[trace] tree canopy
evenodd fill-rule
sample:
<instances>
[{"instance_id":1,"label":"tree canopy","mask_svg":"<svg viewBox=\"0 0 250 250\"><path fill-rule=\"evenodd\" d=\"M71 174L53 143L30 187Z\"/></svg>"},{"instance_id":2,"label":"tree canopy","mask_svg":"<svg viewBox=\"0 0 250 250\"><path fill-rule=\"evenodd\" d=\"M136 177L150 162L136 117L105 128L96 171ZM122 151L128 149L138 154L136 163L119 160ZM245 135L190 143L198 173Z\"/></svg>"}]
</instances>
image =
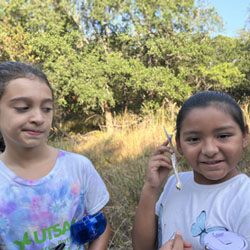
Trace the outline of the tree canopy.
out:
<instances>
[{"instance_id":1,"label":"tree canopy","mask_svg":"<svg viewBox=\"0 0 250 250\"><path fill-rule=\"evenodd\" d=\"M193 92L208 89L222 90L233 95L239 100L249 95L250 80L249 75L249 31L246 27L238 37L232 38L220 35L213 37L212 33L224 27L215 9L208 7L204 1L197 3L193 0L86 0L0 0L0 62L10 60L27 62L40 67L47 75L56 91L56 97L65 119L74 114L80 114L84 120L97 113L101 118L110 113L120 113L126 110L137 113L148 112L170 102L180 104Z\"/></svg>"}]
</instances>

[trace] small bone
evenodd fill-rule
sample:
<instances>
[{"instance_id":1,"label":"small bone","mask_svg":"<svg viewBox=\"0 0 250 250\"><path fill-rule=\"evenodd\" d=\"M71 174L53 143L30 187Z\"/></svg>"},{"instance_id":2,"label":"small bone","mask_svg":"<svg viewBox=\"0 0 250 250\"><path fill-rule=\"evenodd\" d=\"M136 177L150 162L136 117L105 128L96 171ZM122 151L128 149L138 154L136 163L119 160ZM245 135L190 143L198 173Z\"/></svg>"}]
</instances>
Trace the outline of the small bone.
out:
<instances>
[{"instance_id":1,"label":"small bone","mask_svg":"<svg viewBox=\"0 0 250 250\"><path fill-rule=\"evenodd\" d=\"M171 155L172 164L174 171L175 176L177 180L176 188L179 190L183 189L182 188L182 185L180 180L178 172L178 168L176 156L172 142L172 135L167 133L166 128L165 130L165 126L163 126L164 131L167 138L168 139L170 148L172 149L174 153L172 154Z\"/></svg>"}]
</instances>

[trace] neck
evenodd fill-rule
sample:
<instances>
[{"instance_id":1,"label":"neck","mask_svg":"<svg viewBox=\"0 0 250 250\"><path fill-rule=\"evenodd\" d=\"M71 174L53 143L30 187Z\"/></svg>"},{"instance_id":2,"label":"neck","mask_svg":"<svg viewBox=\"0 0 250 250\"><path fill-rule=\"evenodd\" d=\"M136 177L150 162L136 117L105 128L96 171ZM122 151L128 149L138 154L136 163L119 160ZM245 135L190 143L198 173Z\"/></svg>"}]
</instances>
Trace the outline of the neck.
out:
<instances>
[{"instance_id":1,"label":"neck","mask_svg":"<svg viewBox=\"0 0 250 250\"><path fill-rule=\"evenodd\" d=\"M47 158L53 148L46 144L45 144L35 148L27 148L15 147L6 145L5 151L3 153L0 157L0 159L4 161L7 165L8 162L11 165L18 166L26 168L30 166L29 165L28 163L37 162Z\"/></svg>"},{"instance_id":2,"label":"neck","mask_svg":"<svg viewBox=\"0 0 250 250\"><path fill-rule=\"evenodd\" d=\"M36 148L32 148L13 149L13 147L9 148L7 145L4 152L0 157L0 158L8 168L14 172L15 174L24 179L32 180L36 180L41 178L47 175L51 171L55 164L57 157L58 153L57 149L46 144L42 146Z\"/></svg>"}]
</instances>

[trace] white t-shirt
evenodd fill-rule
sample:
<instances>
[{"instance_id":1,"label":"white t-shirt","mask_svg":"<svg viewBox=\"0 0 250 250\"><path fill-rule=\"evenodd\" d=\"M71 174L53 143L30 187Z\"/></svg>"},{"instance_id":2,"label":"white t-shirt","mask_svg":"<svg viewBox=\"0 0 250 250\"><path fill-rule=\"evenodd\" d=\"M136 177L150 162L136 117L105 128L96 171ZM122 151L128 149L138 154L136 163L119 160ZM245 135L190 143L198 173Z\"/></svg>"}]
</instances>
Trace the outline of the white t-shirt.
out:
<instances>
[{"instance_id":1,"label":"white t-shirt","mask_svg":"<svg viewBox=\"0 0 250 250\"><path fill-rule=\"evenodd\" d=\"M192 245L193 249L197 250L204 249L204 238L207 233L211 231L220 230L229 231L237 233L245 238L250 246L250 178L243 174L238 175L222 183L213 185L201 185L194 182L193 172L182 172L180 176L182 184L182 191L176 190L176 179L173 175L168 180L160 197L156 205L156 213L159 219L158 224L158 237L160 246L173 237L176 230L182 231L184 240L189 241Z\"/></svg>"},{"instance_id":2,"label":"white t-shirt","mask_svg":"<svg viewBox=\"0 0 250 250\"><path fill-rule=\"evenodd\" d=\"M95 214L105 206L109 199L109 195L104 183L90 161L85 156L60 150L54 167L48 175L38 180L31 181L20 178L0 161L0 250L48 250L63 242L66 244L65 250L70 249L84 249L84 246L78 246L73 244L70 237L70 225L75 222L83 218L84 214Z\"/></svg>"}]
</instances>

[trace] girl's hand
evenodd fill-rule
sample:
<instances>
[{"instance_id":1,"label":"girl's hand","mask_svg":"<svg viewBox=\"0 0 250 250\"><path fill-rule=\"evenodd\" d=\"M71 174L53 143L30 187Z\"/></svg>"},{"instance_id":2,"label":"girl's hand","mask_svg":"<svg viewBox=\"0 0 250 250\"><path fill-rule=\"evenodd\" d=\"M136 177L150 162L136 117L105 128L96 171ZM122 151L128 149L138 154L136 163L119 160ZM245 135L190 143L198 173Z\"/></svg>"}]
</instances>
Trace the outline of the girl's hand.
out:
<instances>
[{"instance_id":1,"label":"girl's hand","mask_svg":"<svg viewBox=\"0 0 250 250\"><path fill-rule=\"evenodd\" d=\"M175 234L175 238L174 239L169 241L163 245L160 249L161 250L192 250L191 243L184 241L180 232L177 231Z\"/></svg>"},{"instance_id":2,"label":"girl's hand","mask_svg":"<svg viewBox=\"0 0 250 250\"><path fill-rule=\"evenodd\" d=\"M168 146L167 148L168 142L169 141L165 141L162 145L157 148L153 155L149 160L146 174L146 178L145 185L149 186L151 188L156 189L160 189L160 188L166 179L168 175L172 168L172 166L171 159L164 154L165 153L173 153L172 148L171 150Z\"/></svg>"}]
</instances>

